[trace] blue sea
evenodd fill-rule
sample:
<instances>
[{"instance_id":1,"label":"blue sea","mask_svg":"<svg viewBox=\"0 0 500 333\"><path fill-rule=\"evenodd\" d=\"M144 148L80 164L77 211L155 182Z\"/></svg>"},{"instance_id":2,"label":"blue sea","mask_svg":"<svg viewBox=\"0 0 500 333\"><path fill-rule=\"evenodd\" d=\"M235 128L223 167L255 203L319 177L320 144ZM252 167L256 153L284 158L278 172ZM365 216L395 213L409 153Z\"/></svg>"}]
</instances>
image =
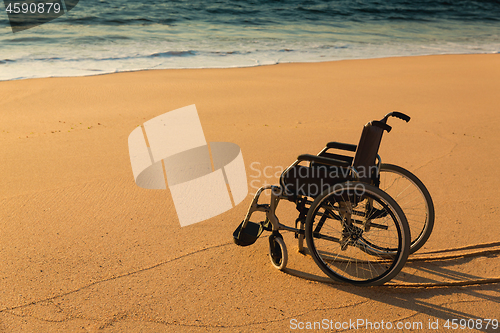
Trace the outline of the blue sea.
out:
<instances>
[{"instance_id":1,"label":"blue sea","mask_svg":"<svg viewBox=\"0 0 500 333\"><path fill-rule=\"evenodd\" d=\"M486 0L370 0L360 1L236 0L202 1L198 0L148 1L113 0L80 0L76 7L64 15L50 22L24 31L13 33L9 24L5 6L0 5L0 81L30 78L91 75L148 69L191 68L222 68L256 66L295 62L314 62L383 57L443 54L500 53L500 0Z\"/></svg>"}]
</instances>

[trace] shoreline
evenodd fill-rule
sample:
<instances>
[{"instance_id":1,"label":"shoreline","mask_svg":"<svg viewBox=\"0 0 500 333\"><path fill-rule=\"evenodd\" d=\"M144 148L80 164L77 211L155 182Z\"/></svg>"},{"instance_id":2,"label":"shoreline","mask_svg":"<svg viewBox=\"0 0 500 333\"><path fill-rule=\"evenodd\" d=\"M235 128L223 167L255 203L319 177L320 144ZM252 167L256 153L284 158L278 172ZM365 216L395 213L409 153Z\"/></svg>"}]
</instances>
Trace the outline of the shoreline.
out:
<instances>
[{"instance_id":1,"label":"shoreline","mask_svg":"<svg viewBox=\"0 0 500 333\"><path fill-rule=\"evenodd\" d=\"M285 64L301 64L324 63L350 61L382 59L386 59L419 57L442 56L455 56L478 55L491 55L500 54L500 50L496 52L472 53L446 53L432 54L404 55L385 56L365 58L346 58L334 60L316 61L305 61L283 62L279 62L271 64L244 65L240 66L224 67L192 67L170 68L148 68L118 71L92 74L86 74L70 76L49 76L26 78L19 78L0 80L0 82L4 82L26 80L36 79L57 78L66 78L89 77L113 74L128 73L162 70L194 70L217 69L251 68L273 66Z\"/></svg>"}]
</instances>

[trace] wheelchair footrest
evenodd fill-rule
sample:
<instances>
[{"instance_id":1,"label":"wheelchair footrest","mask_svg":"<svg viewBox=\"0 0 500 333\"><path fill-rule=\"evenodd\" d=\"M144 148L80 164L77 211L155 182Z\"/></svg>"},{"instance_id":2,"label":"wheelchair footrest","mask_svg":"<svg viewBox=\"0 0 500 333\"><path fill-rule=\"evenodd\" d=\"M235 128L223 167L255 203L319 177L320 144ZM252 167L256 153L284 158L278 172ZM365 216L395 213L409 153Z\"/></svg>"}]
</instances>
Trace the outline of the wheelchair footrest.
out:
<instances>
[{"instance_id":1,"label":"wheelchair footrest","mask_svg":"<svg viewBox=\"0 0 500 333\"><path fill-rule=\"evenodd\" d=\"M253 244L259 237L262 233L265 228L264 228L262 223L255 223L249 221L244 229L242 227L243 221L237 228L233 234L233 239L235 243L240 246L248 246Z\"/></svg>"}]
</instances>

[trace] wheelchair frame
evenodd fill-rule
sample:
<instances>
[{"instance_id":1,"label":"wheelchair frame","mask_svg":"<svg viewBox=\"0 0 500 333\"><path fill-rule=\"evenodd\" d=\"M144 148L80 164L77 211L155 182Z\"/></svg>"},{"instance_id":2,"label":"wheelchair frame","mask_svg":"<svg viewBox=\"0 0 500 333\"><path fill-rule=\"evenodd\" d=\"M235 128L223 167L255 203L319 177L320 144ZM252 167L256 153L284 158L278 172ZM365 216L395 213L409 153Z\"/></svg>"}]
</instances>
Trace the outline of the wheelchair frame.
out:
<instances>
[{"instance_id":1,"label":"wheelchair frame","mask_svg":"<svg viewBox=\"0 0 500 333\"><path fill-rule=\"evenodd\" d=\"M307 236L308 245L314 247L314 238L329 240L340 244L341 252L352 246L368 254L377 256L377 265L385 265L391 267L377 276L368 278L346 277L341 273L334 273L315 247L312 252L313 258L320 268L333 279L360 285L380 285L394 277L402 268L410 252L411 237L406 217L396 201L378 188L380 172L382 163L378 151L384 129L387 133L392 129L387 123L388 117L396 117L408 122L411 117L399 112L390 112L382 120L369 122L365 126L358 145L330 141L317 155L302 154L280 175L280 185L267 185L260 188L255 195L244 219L233 234L235 243L241 246L252 245L264 230L272 232L269 238L271 263L282 271L287 265L287 250L279 230L294 232L298 242L298 251L304 253L303 240ZM289 172L302 162L310 162L308 167L311 171L314 165L339 168L343 168L346 177L320 194L315 196L288 189L285 179ZM391 248L378 245L362 238L363 232L368 232L371 228L387 230L388 226L371 222L374 219L388 216L392 218L396 226L399 244ZM366 205L371 210L365 212L366 221L361 223L351 216L364 214L353 209L358 203L344 200L331 205L332 201L341 197L331 188L338 186L352 190L353 186L361 185L368 188L371 194L367 196ZM285 199L295 203L299 214L294 227L287 226L279 222L276 211L279 201ZM428 219L424 237L417 246L422 247L431 232L434 216L432 201L428 192L423 193L420 187L427 191L419 180L416 185L425 198L428 212L432 211L432 219ZM340 221L342 226L341 236L336 237L320 234L324 222L328 218ZM249 221L254 212L265 212L266 218L265 222L256 223ZM267 190L271 191L270 204L259 204L260 195ZM354 157L328 153L331 148L355 153ZM375 217L367 216L380 209L374 209L374 200L384 211ZM356 166L370 168L369 176L361 175ZM315 230L311 231L316 213L323 221L318 223ZM356 198L362 202L364 198L351 195L349 198ZM371 266L376 265L370 261L364 260ZM309 234L305 229L309 222ZM353 226L360 223L362 227ZM323 202L327 203L328 209Z\"/></svg>"}]
</instances>

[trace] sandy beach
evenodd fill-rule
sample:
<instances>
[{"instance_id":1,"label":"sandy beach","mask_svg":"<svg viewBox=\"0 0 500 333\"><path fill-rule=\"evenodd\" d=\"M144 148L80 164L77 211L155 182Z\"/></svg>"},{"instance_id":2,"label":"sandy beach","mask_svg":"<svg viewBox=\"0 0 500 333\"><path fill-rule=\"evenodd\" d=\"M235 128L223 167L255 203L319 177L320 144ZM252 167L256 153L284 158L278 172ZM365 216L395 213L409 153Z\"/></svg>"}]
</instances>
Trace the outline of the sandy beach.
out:
<instances>
[{"instance_id":1,"label":"sandy beach","mask_svg":"<svg viewBox=\"0 0 500 333\"><path fill-rule=\"evenodd\" d=\"M442 331L447 319L500 319L500 233L498 196L500 187L500 54L480 55L447 55L287 64L247 68L156 70L81 77L0 81L0 332L277 332L302 331L290 323L367 321L374 323L421 323L423 332L436 322ZM364 124L396 109L413 117L409 123L391 119L392 131L384 136L380 150L382 160L411 170L425 183L434 200L436 215L434 230L428 242L413 257L426 260L408 262L400 274L388 284L378 287L362 288L330 282L310 258L296 252L297 244L291 233L284 233L290 256L286 272L275 270L269 262L267 232L253 246L242 248L233 244L232 233L246 214L252 195L228 212L205 221L181 228L168 190L147 190L135 186L126 138L135 127L156 116L195 103L207 141L233 142L240 146L245 163L251 194L261 185L278 181L274 174L292 163L300 153L317 154L328 141L357 143ZM297 214L292 203L282 202L278 216L282 222L293 226ZM480 331L491 331L484 320ZM340 327L339 331L350 331L352 327Z\"/></svg>"}]
</instances>

